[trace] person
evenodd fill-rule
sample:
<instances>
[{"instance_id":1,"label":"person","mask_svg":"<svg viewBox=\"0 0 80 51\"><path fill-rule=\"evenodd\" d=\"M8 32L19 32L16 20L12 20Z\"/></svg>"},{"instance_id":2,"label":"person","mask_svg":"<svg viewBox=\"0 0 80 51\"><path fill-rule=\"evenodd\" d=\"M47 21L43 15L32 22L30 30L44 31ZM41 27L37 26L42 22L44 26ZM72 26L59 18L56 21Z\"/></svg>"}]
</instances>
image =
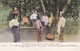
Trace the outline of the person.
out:
<instances>
[{"instance_id":1,"label":"person","mask_svg":"<svg viewBox=\"0 0 80 51\"><path fill-rule=\"evenodd\" d=\"M12 13L17 16L19 13L17 8L15 6Z\"/></svg>"},{"instance_id":2,"label":"person","mask_svg":"<svg viewBox=\"0 0 80 51\"><path fill-rule=\"evenodd\" d=\"M45 14L43 14L41 19L43 28L46 34L46 38L47 36L50 32L50 29L48 25L49 25L49 19L47 15Z\"/></svg>"},{"instance_id":3,"label":"person","mask_svg":"<svg viewBox=\"0 0 80 51\"><path fill-rule=\"evenodd\" d=\"M30 20L34 20L37 19L37 11L33 12L34 13L30 16Z\"/></svg>"},{"instance_id":4,"label":"person","mask_svg":"<svg viewBox=\"0 0 80 51\"><path fill-rule=\"evenodd\" d=\"M57 30L57 31L59 35L59 39L62 43L63 39L63 33L66 21L66 19L61 15L60 14L60 19L58 23ZM62 14L64 12L59 12Z\"/></svg>"},{"instance_id":5,"label":"person","mask_svg":"<svg viewBox=\"0 0 80 51\"><path fill-rule=\"evenodd\" d=\"M43 14L41 19L43 26L47 26L49 23L49 19L47 15L45 14Z\"/></svg>"},{"instance_id":6,"label":"person","mask_svg":"<svg viewBox=\"0 0 80 51\"><path fill-rule=\"evenodd\" d=\"M7 17L8 21L11 21L15 15L14 15L12 10L9 14L8 19Z\"/></svg>"},{"instance_id":7,"label":"person","mask_svg":"<svg viewBox=\"0 0 80 51\"><path fill-rule=\"evenodd\" d=\"M20 36L18 30L19 23L17 19L14 17L13 18L9 23L9 25L12 29L13 36L14 40L14 42L19 42L20 40Z\"/></svg>"},{"instance_id":8,"label":"person","mask_svg":"<svg viewBox=\"0 0 80 51\"><path fill-rule=\"evenodd\" d=\"M13 18L14 17L16 16L14 15L18 16L18 13L17 8L13 8L15 9L12 9L12 12L11 10L7 19L9 21L11 21ZM16 18L18 18L17 16Z\"/></svg>"},{"instance_id":9,"label":"person","mask_svg":"<svg viewBox=\"0 0 80 51\"><path fill-rule=\"evenodd\" d=\"M48 25L50 29L50 32L53 33L54 26L55 18L54 19L52 12L49 18L49 25Z\"/></svg>"},{"instance_id":10,"label":"person","mask_svg":"<svg viewBox=\"0 0 80 51\"><path fill-rule=\"evenodd\" d=\"M54 18L52 12L49 18L49 27L51 27L54 22Z\"/></svg>"},{"instance_id":11,"label":"person","mask_svg":"<svg viewBox=\"0 0 80 51\"><path fill-rule=\"evenodd\" d=\"M24 15L24 17L22 19L22 23L24 26L26 23L28 27L28 19L26 15Z\"/></svg>"},{"instance_id":12,"label":"person","mask_svg":"<svg viewBox=\"0 0 80 51\"><path fill-rule=\"evenodd\" d=\"M32 26L36 26L34 25L36 18L37 20L37 11L35 11L30 17L30 21L32 22Z\"/></svg>"},{"instance_id":13,"label":"person","mask_svg":"<svg viewBox=\"0 0 80 51\"><path fill-rule=\"evenodd\" d=\"M40 41L42 41L41 35L42 27L41 23L40 18L38 15L35 23L38 34L37 32L37 39L38 43Z\"/></svg>"}]
</instances>

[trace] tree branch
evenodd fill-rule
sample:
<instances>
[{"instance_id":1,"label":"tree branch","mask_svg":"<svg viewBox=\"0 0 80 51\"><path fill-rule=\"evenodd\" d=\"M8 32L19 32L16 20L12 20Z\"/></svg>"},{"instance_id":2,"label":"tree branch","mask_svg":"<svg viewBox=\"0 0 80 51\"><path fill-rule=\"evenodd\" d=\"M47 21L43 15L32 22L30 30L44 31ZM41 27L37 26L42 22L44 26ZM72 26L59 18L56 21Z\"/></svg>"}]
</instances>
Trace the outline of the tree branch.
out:
<instances>
[{"instance_id":1,"label":"tree branch","mask_svg":"<svg viewBox=\"0 0 80 51\"><path fill-rule=\"evenodd\" d=\"M44 5L43 0L41 0L41 3L44 13L46 12Z\"/></svg>"},{"instance_id":2,"label":"tree branch","mask_svg":"<svg viewBox=\"0 0 80 51\"><path fill-rule=\"evenodd\" d=\"M68 7L68 4L69 6L72 0L68 0L62 11L64 14L67 9Z\"/></svg>"}]
</instances>

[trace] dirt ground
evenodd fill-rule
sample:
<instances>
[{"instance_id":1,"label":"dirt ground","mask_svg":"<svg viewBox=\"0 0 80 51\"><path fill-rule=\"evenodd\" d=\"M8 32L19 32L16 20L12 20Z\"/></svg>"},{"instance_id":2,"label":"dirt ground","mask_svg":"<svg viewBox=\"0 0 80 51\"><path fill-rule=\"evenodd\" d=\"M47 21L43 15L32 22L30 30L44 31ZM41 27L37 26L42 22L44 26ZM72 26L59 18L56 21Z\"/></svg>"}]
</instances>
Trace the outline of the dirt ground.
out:
<instances>
[{"instance_id":1,"label":"dirt ground","mask_svg":"<svg viewBox=\"0 0 80 51\"><path fill-rule=\"evenodd\" d=\"M20 30L20 33L19 31L21 41L19 42L37 42L37 41L36 37L37 39L36 34L36 30ZM4 31L0 31L0 42L13 42L13 36L12 32L7 30L2 30ZM64 34L64 42L80 42L80 34ZM43 33L42 36L42 42L59 42L59 38L57 34L55 38L55 39L51 41L50 40L46 40L46 34Z\"/></svg>"}]
</instances>

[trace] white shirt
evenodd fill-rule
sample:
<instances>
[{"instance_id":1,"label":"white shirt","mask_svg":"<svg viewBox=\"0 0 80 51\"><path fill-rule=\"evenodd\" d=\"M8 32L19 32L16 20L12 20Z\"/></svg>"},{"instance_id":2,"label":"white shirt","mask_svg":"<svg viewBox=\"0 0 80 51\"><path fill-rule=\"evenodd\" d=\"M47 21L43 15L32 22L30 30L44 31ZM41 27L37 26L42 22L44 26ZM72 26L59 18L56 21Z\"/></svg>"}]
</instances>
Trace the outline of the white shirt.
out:
<instances>
[{"instance_id":1,"label":"white shirt","mask_svg":"<svg viewBox=\"0 0 80 51\"><path fill-rule=\"evenodd\" d=\"M9 23L9 27L15 26L19 26L19 23L17 19L12 19Z\"/></svg>"},{"instance_id":2,"label":"white shirt","mask_svg":"<svg viewBox=\"0 0 80 51\"><path fill-rule=\"evenodd\" d=\"M42 20L44 23L44 25L48 25L49 21L49 20L48 16L42 16L41 22Z\"/></svg>"},{"instance_id":3,"label":"white shirt","mask_svg":"<svg viewBox=\"0 0 80 51\"><path fill-rule=\"evenodd\" d=\"M60 34L60 29L61 27L65 27L66 19L62 16L59 21L58 23L57 30L58 34Z\"/></svg>"},{"instance_id":4,"label":"white shirt","mask_svg":"<svg viewBox=\"0 0 80 51\"><path fill-rule=\"evenodd\" d=\"M33 13L30 17L30 20L37 19L37 14Z\"/></svg>"}]
</instances>

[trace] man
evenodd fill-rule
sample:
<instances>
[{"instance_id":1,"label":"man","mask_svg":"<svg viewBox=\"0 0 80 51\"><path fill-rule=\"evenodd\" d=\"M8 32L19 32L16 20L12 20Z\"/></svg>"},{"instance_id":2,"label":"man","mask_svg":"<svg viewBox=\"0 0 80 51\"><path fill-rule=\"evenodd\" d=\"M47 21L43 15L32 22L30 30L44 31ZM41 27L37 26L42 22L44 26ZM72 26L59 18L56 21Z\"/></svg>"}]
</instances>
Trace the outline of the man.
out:
<instances>
[{"instance_id":1,"label":"man","mask_svg":"<svg viewBox=\"0 0 80 51\"><path fill-rule=\"evenodd\" d=\"M37 11L35 11L30 17L30 18L32 25L33 27L35 23L35 21L37 18Z\"/></svg>"},{"instance_id":2,"label":"man","mask_svg":"<svg viewBox=\"0 0 80 51\"><path fill-rule=\"evenodd\" d=\"M32 20L37 19L37 11L36 11L30 16L30 20Z\"/></svg>"},{"instance_id":3,"label":"man","mask_svg":"<svg viewBox=\"0 0 80 51\"><path fill-rule=\"evenodd\" d=\"M63 39L63 31L65 26L66 20L62 15L60 15L60 19L58 23L57 31L59 35L59 39L62 43ZM60 14L63 14L63 12L60 12Z\"/></svg>"},{"instance_id":4,"label":"man","mask_svg":"<svg viewBox=\"0 0 80 51\"><path fill-rule=\"evenodd\" d=\"M17 19L14 17L13 18L9 23L9 25L12 29L13 36L14 40L14 42L19 42L20 40L20 36L18 30L19 23Z\"/></svg>"}]
</instances>

